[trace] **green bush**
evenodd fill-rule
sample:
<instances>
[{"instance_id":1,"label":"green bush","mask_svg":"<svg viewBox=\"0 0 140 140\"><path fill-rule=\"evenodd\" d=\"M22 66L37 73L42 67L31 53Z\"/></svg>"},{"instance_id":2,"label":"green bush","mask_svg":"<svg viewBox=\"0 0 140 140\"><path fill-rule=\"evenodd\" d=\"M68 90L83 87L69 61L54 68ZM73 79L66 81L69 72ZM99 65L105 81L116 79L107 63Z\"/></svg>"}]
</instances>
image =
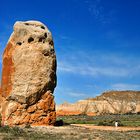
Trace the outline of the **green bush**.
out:
<instances>
[{"instance_id":1,"label":"green bush","mask_svg":"<svg viewBox=\"0 0 140 140\"><path fill-rule=\"evenodd\" d=\"M105 120L98 122L98 124L96 125L101 126L115 126L115 121L113 120L110 121L109 119L109 121ZM122 121L118 121L118 126L122 126L124 125L120 122Z\"/></svg>"},{"instance_id":2,"label":"green bush","mask_svg":"<svg viewBox=\"0 0 140 140\"><path fill-rule=\"evenodd\" d=\"M10 131L10 127L8 126L4 126L0 127L0 132L7 133L11 132Z\"/></svg>"},{"instance_id":3,"label":"green bush","mask_svg":"<svg viewBox=\"0 0 140 140\"><path fill-rule=\"evenodd\" d=\"M26 128L31 128L30 124L26 124L25 127Z\"/></svg>"},{"instance_id":4,"label":"green bush","mask_svg":"<svg viewBox=\"0 0 140 140\"><path fill-rule=\"evenodd\" d=\"M10 128L10 133L14 135L15 136L22 136L26 133L23 131L24 130L18 127L12 127L14 128Z\"/></svg>"},{"instance_id":5,"label":"green bush","mask_svg":"<svg viewBox=\"0 0 140 140\"><path fill-rule=\"evenodd\" d=\"M114 126L114 123L111 121L101 121L97 124L100 126Z\"/></svg>"},{"instance_id":6,"label":"green bush","mask_svg":"<svg viewBox=\"0 0 140 140\"><path fill-rule=\"evenodd\" d=\"M18 127L14 127L4 126L2 127L0 127L0 132L5 133L9 133L15 136L22 135L26 132L22 131L24 130Z\"/></svg>"}]
</instances>

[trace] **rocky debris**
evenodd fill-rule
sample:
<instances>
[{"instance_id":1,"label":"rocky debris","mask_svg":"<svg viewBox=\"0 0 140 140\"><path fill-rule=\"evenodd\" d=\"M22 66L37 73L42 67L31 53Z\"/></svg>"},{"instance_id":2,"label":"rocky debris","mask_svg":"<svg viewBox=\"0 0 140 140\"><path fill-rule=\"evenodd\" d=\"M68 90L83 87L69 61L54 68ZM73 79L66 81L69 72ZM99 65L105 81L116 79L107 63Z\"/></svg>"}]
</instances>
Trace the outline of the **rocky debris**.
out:
<instances>
[{"instance_id":1,"label":"rocky debris","mask_svg":"<svg viewBox=\"0 0 140 140\"><path fill-rule=\"evenodd\" d=\"M85 114L95 116L93 115L111 114L118 114L135 113L140 113L140 91L110 91L104 93L100 96L98 96L95 98L91 98L83 100L81 100L73 104L67 103L66 103L59 105L56 106L57 114L58 115L72 115Z\"/></svg>"},{"instance_id":2,"label":"rocky debris","mask_svg":"<svg viewBox=\"0 0 140 140\"><path fill-rule=\"evenodd\" d=\"M56 119L55 104L54 99L53 92L56 85L56 58L53 41L51 33L45 25L40 22L36 21L27 21L25 22L16 22L14 26L14 31L11 36L8 42L3 55L2 77L1 88L1 95L3 99L1 106L2 121L3 125L24 125L28 124L33 125L53 125Z\"/></svg>"}]
</instances>

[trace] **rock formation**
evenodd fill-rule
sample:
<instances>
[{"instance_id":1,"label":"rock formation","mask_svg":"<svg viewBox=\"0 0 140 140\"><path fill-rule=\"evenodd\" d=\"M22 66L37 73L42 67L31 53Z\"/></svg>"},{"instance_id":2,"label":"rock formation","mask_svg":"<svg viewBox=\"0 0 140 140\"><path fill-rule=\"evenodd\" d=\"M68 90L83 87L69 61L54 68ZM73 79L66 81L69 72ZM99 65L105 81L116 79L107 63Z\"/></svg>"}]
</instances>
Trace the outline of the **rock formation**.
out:
<instances>
[{"instance_id":1,"label":"rock formation","mask_svg":"<svg viewBox=\"0 0 140 140\"><path fill-rule=\"evenodd\" d=\"M1 108L2 120L3 125L11 125L9 126L18 125L24 125L28 124L33 125L53 125L56 119L55 105L53 93L54 89L56 85L56 58L53 41L51 33L45 25L40 22L36 21L28 21L26 22L16 22L14 26L14 31L11 36L8 42L3 55L2 77L1 84L1 95L3 100L1 104Z\"/></svg>"},{"instance_id":2,"label":"rock formation","mask_svg":"<svg viewBox=\"0 0 140 140\"><path fill-rule=\"evenodd\" d=\"M111 92L106 92L101 95L102 96L98 96L95 98L91 98L83 100L81 100L73 104L66 103L59 105L56 107L57 113L57 115L75 115L82 114L93 115L110 114L118 114L135 113L140 113L140 91L109 91Z\"/></svg>"}]
</instances>

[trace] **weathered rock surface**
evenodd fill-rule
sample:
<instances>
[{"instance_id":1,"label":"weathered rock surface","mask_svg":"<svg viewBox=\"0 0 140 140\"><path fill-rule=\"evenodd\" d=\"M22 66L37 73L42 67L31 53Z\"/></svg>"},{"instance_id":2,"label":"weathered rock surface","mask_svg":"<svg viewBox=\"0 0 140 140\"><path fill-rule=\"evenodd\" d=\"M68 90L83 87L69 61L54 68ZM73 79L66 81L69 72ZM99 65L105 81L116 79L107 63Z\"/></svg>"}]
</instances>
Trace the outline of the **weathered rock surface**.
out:
<instances>
[{"instance_id":1,"label":"weathered rock surface","mask_svg":"<svg viewBox=\"0 0 140 140\"><path fill-rule=\"evenodd\" d=\"M111 92L106 92L101 95L102 96L98 96L95 98L90 98L85 100L81 100L73 104L66 103L59 105L56 107L57 113L57 115L75 115L82 114L93 115L110 114L117 114L134 113L140 113L140 91L109 91Z\"/></svg>"},{"instance_id":2,"label":"weathered rock surface","mask_svg":"<svg viewBox=\"0 0 140 140\"><path fill-rule=\"evenodd\" d=\"M3 125L21 125L25 124L38 125L53 125L56 118L55 105L53 93L54 89L56 85L56 58L53 41L51 33L45 25L40 22L36 21L29 21L25 22L16 22L14 26L14 31L11 36L5 49L3 56L2 76L1 89L1 95L3 99L1 105L1 109L2 119Z\"/></svg>"}]
</instances>

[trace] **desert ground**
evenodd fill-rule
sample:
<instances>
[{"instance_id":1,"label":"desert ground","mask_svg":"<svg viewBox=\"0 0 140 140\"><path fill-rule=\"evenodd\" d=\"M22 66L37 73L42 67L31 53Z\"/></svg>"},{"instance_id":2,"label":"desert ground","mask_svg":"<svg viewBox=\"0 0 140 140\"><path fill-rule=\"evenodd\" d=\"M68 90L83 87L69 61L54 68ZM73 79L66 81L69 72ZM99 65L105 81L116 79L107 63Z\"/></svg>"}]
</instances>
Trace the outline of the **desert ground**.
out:
<instances>
[{"instance_id":1,"label":"desert ground","mask_svg":"<svg viewBox=\"0 0 140 140\"><path fill-rule=\"evenodd\" d=\"M94 116L87 116L83 115L75 116L61 116L57 117L57 120L63 120L64 123L63 126L37 126L31 127L27 125L27 126L19 128L17 127L11 128L7 126L2 127L1 125L0 130L0 140L140 140L140 127L139 123L140 117L139 113L138 115L134 114L136 115L114 115ZM117 119L121 120L121 125L123 125L116 128L116 127L109 122L113 122L114 118L119 118ZM105 124L101 124L100 121L106 122Z\"/></svg>"},{"instance_id":2,"label":"desert ground","mask_svg":"<svg viewBox=\"0 0 140 140\"><path fill-rule=\"evenodd\" d=\"M12 133L12 130L6 133L0 133L0 139L3 140L44 140L139 140L140 138L140 128L137 128L137 130L124 128L119 128L117 129L113 127L112 128L110 131L110 127L104 126L97 127L90 125L90 128L89 125L80 126L78 125L66 125L68 126L53 127L55 126L41 127L37 127L27 128L15 130Z\"/></svg>"}]
</instances>

